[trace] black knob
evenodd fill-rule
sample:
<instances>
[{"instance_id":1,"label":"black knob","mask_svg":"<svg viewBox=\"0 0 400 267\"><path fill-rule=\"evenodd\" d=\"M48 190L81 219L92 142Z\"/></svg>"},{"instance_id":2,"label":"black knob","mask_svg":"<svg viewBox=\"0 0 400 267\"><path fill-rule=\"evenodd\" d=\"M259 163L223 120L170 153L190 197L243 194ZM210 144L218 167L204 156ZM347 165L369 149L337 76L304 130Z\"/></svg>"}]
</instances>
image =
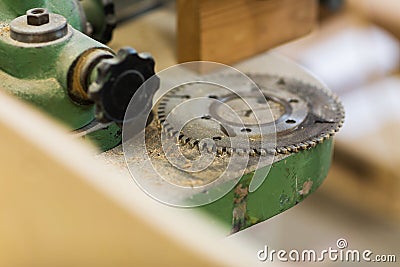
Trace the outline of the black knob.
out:
<instances>
[{"instance_id":1,"label":"black knob","mask_svg":"<svg viewBox=\"0 0 400 267\"><path fill-rule=\"evenodd\" d=\"M159 86L159 79L155 76L144 84L144 82L155 74L154 68L155 63L152 57L148 54L141 53L139 54L133 48L123 48L118 53L115 58L105 59L100 62L97 67L97 78L95 82L90 85L88 94L90 99L95 102L96 108L96 119L101 122L106 122L113 121L118 123L122 123L127 109L131 99L142 85L145 87L134 98L138 100L134 108L135 117L149 112L152 107L152 99Z\"/></svg>"}]
</instances>

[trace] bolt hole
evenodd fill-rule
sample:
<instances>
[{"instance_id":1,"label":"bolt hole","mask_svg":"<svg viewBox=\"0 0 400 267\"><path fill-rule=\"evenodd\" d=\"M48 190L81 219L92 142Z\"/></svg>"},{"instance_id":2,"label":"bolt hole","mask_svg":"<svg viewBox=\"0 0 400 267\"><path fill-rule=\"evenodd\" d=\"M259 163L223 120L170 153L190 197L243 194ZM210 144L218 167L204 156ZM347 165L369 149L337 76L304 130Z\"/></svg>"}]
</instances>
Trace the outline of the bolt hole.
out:
<instances>
[{"instance_id":1,"label":"bolt hole","mask_svg":"<svg viewBox=\"0 0 400 267\"><path fill-rule=\"evenodd\" d=\"M215 141L222 140L222 137L220 136L215 136L217 137L213 137L214 142Z\"/></svg>"},{"instance_id":2,"label":"bolt hole","mask_svg":"<svg viewBox=\"0 0 400 267\"><path fill-rule=\"evenodd\" d=\"M289 102L292 103L297 103L300 101L297 99L290 99Z\"/></svg>"},{"instance_id":3,"label":"bolt hole","mask_svg":"<svg viewBox=\"0 0 400 267\"><path fill-rule=\"evenodd\" d=\"M39 9L35 9L30 12L33 14L42 14L46 11L44 9L38 8Z\"/></svg>"},{"instance_id":4,"label":"bolt hole","mask_svg":"<svg viewBox=\"0 0 400 267\"><path fill-rule=\"evenodd\" d=\"M214 95L210 95L207 97L214 99L218 99L218 96Z\"/></svg>"},{"instance_id":5,"label":"bolt hole","mask_svg":"<svg viewBox=\"0 0 400 267\"><path fill-rule=\"evenodd\" d=\"M241 132L251 132L252 130L248 128L243 128L242 127Z\"/></svg>"},{"instance_id":6,"label":"bolt hole","mask_svg":"<svg viewBox=\"0 0 400 267\"><path fill-rule=\"evenodd\" d=\"M292 124L296 123L296 121L292 119L289 119L287 120L286 121L287 124Z\"/></svg>"},{"instance_id":7,"label":"bolt hole","mask_svg":"<svg viewBox=\"0 0 400 267\"><path fill-rule=\"evenodd\" d=\"M267 100L265 97L261 97L257 99L257 103L260 104L264 104L268 101Z\"/></svg>"},{"instance_id":8,"label":"bolt hole","mask_svg":"<svg viewBox=\"0 0 400 267\"><path fill-rule=\"evenodd\" d=\"M207 120L211 119L211 116L209 115L205 115L200 118L203 119Z\"/></svg>"}]
</instances>

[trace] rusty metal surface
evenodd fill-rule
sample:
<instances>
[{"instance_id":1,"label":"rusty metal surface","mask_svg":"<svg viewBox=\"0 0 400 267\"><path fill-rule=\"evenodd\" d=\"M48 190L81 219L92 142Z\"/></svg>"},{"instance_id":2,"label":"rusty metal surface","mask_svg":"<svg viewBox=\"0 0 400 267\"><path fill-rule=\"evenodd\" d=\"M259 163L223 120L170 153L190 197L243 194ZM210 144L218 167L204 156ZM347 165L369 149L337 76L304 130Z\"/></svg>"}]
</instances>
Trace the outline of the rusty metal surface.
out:
<instances>
[{"instance_id":1,"label":"rusty metal surface","mask_svg":"<svg viewBox=\"0 0 400 267\"><path fill-rule=\"evenodd\" d=\"M315 146L311 146L304 150L300 150L296 153L283 154L279 153L275 156L272 166L265 166L265 168L271 168L264 182L255 192L249 192L249 186L252 180L256 168L264 168L262 164L257 165L260 155L249 156L249 163L238 184L224 196L216 201L201 207L196 208L213 215L209 221L217 221L225 223L229 232L236 232L267 219L292 207L316 190L325 178L331 162L333 142L329 135L316 142ZM203 172L191 174L180 180L180 170L171 165L166 158L159 140L161 128L154 120L146 129L146 142L152 165L157 171L167 175L167 180L147 174L144 169L142 173L148 183L158 187L160 191L167 190L166 184L172 183L183 186L197 186L212 182L213 174L223 171L230 156L228 153L219 154L215 159L212 166ZM250 60L239 65L239 69L245 72L253 72L260 69L272 76L288 77L321 89L326 93L327 88L308 72L284 58L272 53L268 53L253 60ZM121 146L98 156L110 164L119 166L122 172L129 174L127 167L140 169L144 168L144 157L130 157L122 151ZM184 155L190 159L199 156L200 150L192 148L188 142L184 147L177 143ZM181 199L197 198L189 193L180 195ZM209 191L217 190L222 181L218 181ZM128 144L134 149L141 144L132 142ZM285 112L277 108L275 115L284 114Z\"/></svg>"},{"instance_id":2,"label":"rusty metal surface","mask_svg":"<svg viewBox=\"0 0 400 267\"><path fill-rule=\"evenodd\" d=\"M169 134L177 138L182 145L188 144L197 149L206 149L210 151L215 151L219 154L228 153L234 153L266 156L267 153L286 154L301 151L317 145L335 134L344 123L344 110L339 100L330 91L290 78L273 76L265 74L249 75L263 93L263 99L259 99L258 88L254 88L252 84L243 84L241 93L245 98L239 97L225 88L210 84L187 84L176 88L163 97L157 105L157 120ZM174 116L175 108L191 99L197 99L202 97L215 99L219 101L192 101L190 108L181 113ZM192 120L183 125L180 118L187 117L192 109L197 113L202 112L203 116ZM232 75L222 78L236 85L240 82L239 78ZM271 142L275 133L277 136L276 147L264 142ZM271 113L256 114L260 109L269 109ZM211 138L214 142L203 143L199 141ZM248 148L247 142L251 142ZM234 142L236 147L231 146Z\"/></svg>"}]
</instances>

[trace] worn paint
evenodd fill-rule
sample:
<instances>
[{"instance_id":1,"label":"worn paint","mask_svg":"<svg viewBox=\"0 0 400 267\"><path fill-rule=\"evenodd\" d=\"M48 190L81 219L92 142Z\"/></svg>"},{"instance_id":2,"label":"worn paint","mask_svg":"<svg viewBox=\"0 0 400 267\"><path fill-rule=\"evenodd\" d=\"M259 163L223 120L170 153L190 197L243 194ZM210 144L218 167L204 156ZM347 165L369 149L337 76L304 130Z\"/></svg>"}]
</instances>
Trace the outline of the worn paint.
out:
<instances>
[{"instance_id":1,"label":"worn paint","mask_svg":"<svg viewBox=\"0 0 400 267\"><path fill-rule=\"evenodd\" d=\"M244 176L240 181L237 187L220 199L210 204L198 208L207 213L211 214L213 219L224 223L233 233L239 230L242 230L255 224L266 220L294 206L303 200L318 188L324 180L328 172L332 158L333 144L333 139L328 139L315 147L307 150L292 154L281 160L274 163L268 175L263 183L255 192L251 193L245 194L246 185L248 185L252 176L251 173Z\"/></svg>"},{"instance_id":2,"label":"worn paint","mask_svg":"<svg viewBox=\"0 0 400 267\"><path fill-rule=\"evenodd\" d=\"M247 216L247 198L249 193L249 189L250 179L244 179L246 180L242 181L235 187L234 192L233 206L232 219L232 228L231 233L235 233L245 228L246 226L248 214Z\"/></svg>"},{"instance_id":3,"label":"worn paint","mask_svg":"<svg viewBox=\"0 0 400 267\"><path fill-rule=\"evenodd\" d=\"M311 180L309 180L305 182L304 183L301 190L299 192L300 195L305 195L309 194L313 184L313 181Z\"/></svg>"}]
</instances>

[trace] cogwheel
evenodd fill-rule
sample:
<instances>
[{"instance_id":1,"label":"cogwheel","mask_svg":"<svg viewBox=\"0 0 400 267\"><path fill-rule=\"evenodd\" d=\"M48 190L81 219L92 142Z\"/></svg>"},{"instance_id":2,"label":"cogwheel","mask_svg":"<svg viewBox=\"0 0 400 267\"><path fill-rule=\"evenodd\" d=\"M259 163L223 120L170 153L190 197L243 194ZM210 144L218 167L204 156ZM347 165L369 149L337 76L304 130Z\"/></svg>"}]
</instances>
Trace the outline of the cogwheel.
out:
<instances>
[{"instance_id":1,"label":"cogwheel","mask_svg":"<svg viewBox=\"0 0 400 267\"><path fill-rule=\"evenodd\" d=\"M262 74L247 74L254 83L240 84L240 92L234 92L222 86L200 82L183 85L175 88L162 97L156 106L156 117L163 130L175 138L182 144L189 144L192 148L205 149L221 154L226 153L248 154L252 156L263 156L269 154L285 154L294 153L313 147L334 135L344 123L344 109L338 98L329 91L323 88L319 88L291 78ZM236 75L228 75L222 79L236 86L242 81Z\"/></svg>"}]
</instances>

